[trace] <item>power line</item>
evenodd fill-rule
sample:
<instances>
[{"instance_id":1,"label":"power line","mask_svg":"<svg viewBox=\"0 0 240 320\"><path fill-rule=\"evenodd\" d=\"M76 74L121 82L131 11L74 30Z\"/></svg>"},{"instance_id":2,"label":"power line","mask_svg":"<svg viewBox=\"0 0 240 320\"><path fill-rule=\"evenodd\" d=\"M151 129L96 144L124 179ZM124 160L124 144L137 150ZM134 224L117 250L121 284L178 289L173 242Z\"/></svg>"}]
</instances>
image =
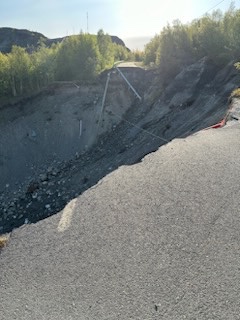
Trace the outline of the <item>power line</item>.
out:
<instances>
[{"instance_id":1,"label":"power line","mask_svg":"<svg viewBox=\"0 0 240 320\"><path fill-rule=\"evenodd\" d=\"M111 111L111 113L115 115L115 116L119 118L123 121L134 127L135 127L142 131L147 133L152 136L161 140L167 143L171 142L169 141L171 140L168 140L155 134L154 134L151 132L145 129L144 129L141 127L125 119L119 115L118 115L115 113Z\"/></svg>"},{"instance_id":2,"label":"power line","mask_svg":"<svg viewBox=\"0 0 240 320\"><path fill-rule=\"evenodd\" d=\"M205 12L207 13L215 8L225 1L226 0L223 0L221 1Z\"/></svg>"}]
</instances>

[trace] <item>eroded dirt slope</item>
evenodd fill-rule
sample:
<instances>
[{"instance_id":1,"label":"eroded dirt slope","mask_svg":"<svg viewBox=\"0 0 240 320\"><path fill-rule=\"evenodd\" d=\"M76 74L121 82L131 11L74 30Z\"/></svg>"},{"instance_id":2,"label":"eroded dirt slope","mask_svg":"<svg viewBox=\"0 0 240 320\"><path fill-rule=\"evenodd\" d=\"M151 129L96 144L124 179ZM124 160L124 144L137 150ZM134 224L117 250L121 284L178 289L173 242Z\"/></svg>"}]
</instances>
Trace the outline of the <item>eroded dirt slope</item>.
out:
<instances>
[{"instance_id":1,"label":"eroded dirt slope","mask_svg":"<svg viewBox=\"0 0 240 320\"><path fill-rule=\"evenodd\" d=\"M60 138L63 151L68 149L70 145L77 148L69 153L73 155L71 160L63 161L53 161L41 171L37 172L38 164L34 170L35 175L30 175L20 187L15 195L6 192L10 185L5 178L5 183L9 185L1 194L0 223L0 232L6 232L25 223L35 222L61 210L66 204L70 200L98 182L101 178L121 165L130 165L140 161L146 155L175 138L181 138L207 127L221 120L227 112L229 95L239 82L239 77L232 63L221 70L207 60L203 59L182 71L162 93L153 73L137 68L122 68L122 71L134 85L143 97L142 103L137 101L121 80L117 74L112 74L106 104L98 124L91 109L87 108L90 125L94 138L88 148L75 144L79 139L79 117L76 123L75 136L68 135L64 144ZM74 109L73 104L75 93L71 92L65 99L68 110L73 113L80 109ZM57 97L56 91L53 96L44 97L41 103L52 99L54 108ZM100 92L103 92L104 84L98 88L96 95L100 101ZM103 84L106 78L106 74L102 76ZM4 175L10 178L10 172ZM73 129L69 123L69 131ZM51 143L49 149L51 154Z\"/></svg>"}]
</instances>

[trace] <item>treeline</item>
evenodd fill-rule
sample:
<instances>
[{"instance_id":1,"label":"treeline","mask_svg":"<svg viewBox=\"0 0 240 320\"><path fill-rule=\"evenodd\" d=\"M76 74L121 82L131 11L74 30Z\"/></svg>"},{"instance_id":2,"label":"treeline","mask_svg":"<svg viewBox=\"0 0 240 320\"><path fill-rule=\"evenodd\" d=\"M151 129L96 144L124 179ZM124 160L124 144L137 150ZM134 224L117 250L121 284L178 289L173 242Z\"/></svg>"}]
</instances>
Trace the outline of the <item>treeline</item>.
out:
<instances>
[{"instance_id":1,"label":"treeline","mask_svg":"<svg viewBox=\"0 0 240 320\"><path fill-rule=\"evenodd\" d=\"M163 29L161 33L157 35L146 45L144 55L144 63L147 65L153 65L157 66L165 82L170 81L183 67L192 63L205 56L212 60L218 65L222 65L234 59L239 59L240 51L240 10L236 10L232 3L229 9L224 15L220 10L215 11L210 15L206 15L199 19L193 21L189 24L183 24L179 21L175 21L172 26L169 25Z\"/></svg>"},{"instance_id":2,"label":"treeline","mask_svg":"<svg viewBox=\"0 0 240 320\"><path fill-rule=\"evenodd\" d=\"M67 37L62 43L54 44L48 49L42 42L36 51L29 53L23 48L17 46L13 46L11 52L7 54L0 53L0 97L23 96L38 90L50 83L54 81L92 81L102 70L113 67L114 61L128 59L131 54L125 47L112 42L111 37L103 32L103 30L99 30L98 35L82 34Z\"/></svg>"}]
</instances>

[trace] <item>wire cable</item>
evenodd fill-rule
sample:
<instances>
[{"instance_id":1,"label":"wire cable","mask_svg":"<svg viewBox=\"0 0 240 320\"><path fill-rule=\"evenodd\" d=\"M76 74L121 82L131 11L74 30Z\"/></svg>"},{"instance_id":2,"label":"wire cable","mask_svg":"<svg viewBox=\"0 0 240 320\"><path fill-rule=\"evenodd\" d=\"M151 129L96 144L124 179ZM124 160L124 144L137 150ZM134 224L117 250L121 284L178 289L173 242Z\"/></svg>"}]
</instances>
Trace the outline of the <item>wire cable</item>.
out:
<instances>
[{"instance_id":1,"label":"wire cable","mask_svg":"<svg viewBox=\"0 0 240 320\"><path fill-rule=\"evenodd\" d=\"M221 1L208 10L205 12L205 14L212 10L218 6L226 0L223 0Z\"/></svg>"},{"instance_id":2,"label":"wire cable","mask_svg":"<svg viewBox=\"0 0 240 320\"><path fill-rule=\"evenodd\" d=\"M145 129L144 129L137 125L125 119L119 115L118 115L111 111L111 113L115 115L115 116L119 118L123 121L129 124L134 127L135 127L142 131L147 133L152 136L161 140L167 143L171 142L169 141L171 140L168 140L155 134L154 134L151 132Z\"/></svg>"}]
</instances>

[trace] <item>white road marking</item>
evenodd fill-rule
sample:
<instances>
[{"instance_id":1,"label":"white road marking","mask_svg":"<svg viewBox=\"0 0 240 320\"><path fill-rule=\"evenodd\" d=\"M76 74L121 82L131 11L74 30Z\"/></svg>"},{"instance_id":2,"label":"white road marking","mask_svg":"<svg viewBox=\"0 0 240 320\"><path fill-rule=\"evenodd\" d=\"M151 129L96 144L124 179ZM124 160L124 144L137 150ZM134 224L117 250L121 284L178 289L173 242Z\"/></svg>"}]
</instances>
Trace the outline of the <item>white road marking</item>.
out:
<instances>
[{"instance_id":1,"label":"white road marking","mask_svg":"<svg viewBox=\"0 0 240 320\"><path fill-rule=\"evenodd\" d=\"M60 220L58 225L57 229L59 232L63 232L67 230L70 227L73 214L76 204L77 198L69 202L64 209Z\"/></svg>"}]
</instances>

